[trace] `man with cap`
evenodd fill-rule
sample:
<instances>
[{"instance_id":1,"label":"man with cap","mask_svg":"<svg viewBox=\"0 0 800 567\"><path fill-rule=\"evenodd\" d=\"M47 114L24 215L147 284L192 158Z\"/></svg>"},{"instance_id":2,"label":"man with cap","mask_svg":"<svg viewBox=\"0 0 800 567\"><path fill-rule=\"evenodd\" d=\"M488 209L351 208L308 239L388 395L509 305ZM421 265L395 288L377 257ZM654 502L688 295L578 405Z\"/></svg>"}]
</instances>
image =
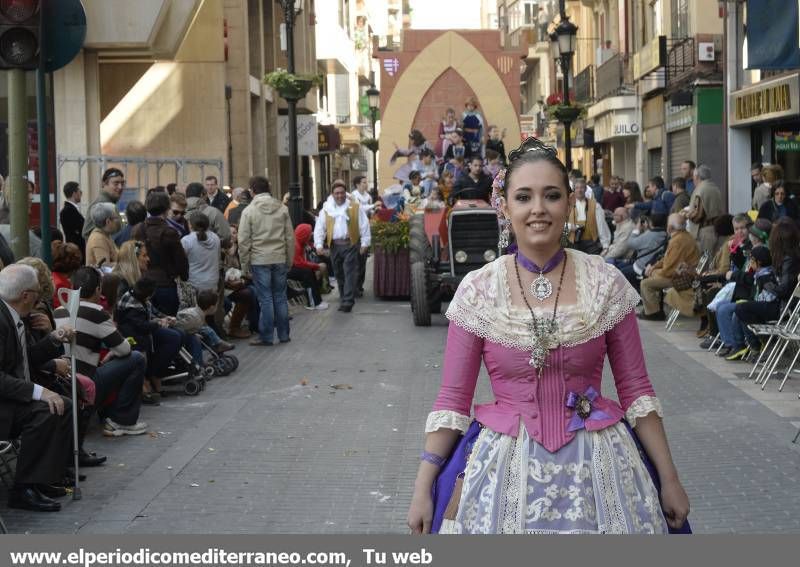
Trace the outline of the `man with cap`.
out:
<instances>
[{"instance_id":1,"label":"man with cap","mask_svg":"<svg viewBox=\"0 0 800 567\"><path fill-rule=\"evenodd\" d=\"M82 234L83 238L87 240L92 231L96 228L95 224L92 218L92 210L95 205L99 203L112 203L119 213L118 203L126 186L125 178L123 173L120 169L112 167L106 170L102 176L102 188L96 199L89 206L86 216Z\"/></svg>"},{"instance_id":2,"label":"man with cap","mask_svg":"<svg viewBox=\"0 0 800 567\"><path fill-rule=\"evenodd\" d=\"M359 270L359 255L367 253L371 240L371 235L367 214L357 201L348 199L347 187L344 181L337 179L332 183L332 198L326 201L317 219L314 234L314 241L317 253L323 255L325 245L329 249L337 280L341 303L339 311L350 312L355 301L355 295L358 284Z\"/></svg>"}]
</instances>

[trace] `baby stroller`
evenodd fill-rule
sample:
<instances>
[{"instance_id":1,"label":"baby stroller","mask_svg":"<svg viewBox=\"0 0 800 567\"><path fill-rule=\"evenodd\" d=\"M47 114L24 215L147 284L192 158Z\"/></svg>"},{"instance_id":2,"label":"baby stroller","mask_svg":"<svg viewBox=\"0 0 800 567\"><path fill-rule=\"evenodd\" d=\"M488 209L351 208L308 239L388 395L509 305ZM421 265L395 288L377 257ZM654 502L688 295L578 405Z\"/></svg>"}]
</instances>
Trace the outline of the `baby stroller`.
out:
<instances>
[{"instance_id":1,"label":"baby stroller","mask_svg":"<svg viewBox=\"0 0 800 567\"><path fill-rule=\"evenodd\" d=\"M236 370L239 366L239 362L236 356L226 353L220 354L199 335L195 335L201 346L203 353L204 363L202 368L206 374L207 378L227 376Z\"/></svg>"},{"instance_id":2,"label":"baby stroller","mask_svg":"<svg viewBox=\"0 0 800 567\"><path fill-rule=\"evenodd\" d=\"M209 366L200 366L194 360L191 354L186 348L182 346L179 351L177 357L169 367L169 374L161 379L162 386L168 386L175 384L182 386L183 391L186 395L193 396L197 395L205 389L207 380L211 379L215 374L213 369Z\"/></svg>"}]
</instances>

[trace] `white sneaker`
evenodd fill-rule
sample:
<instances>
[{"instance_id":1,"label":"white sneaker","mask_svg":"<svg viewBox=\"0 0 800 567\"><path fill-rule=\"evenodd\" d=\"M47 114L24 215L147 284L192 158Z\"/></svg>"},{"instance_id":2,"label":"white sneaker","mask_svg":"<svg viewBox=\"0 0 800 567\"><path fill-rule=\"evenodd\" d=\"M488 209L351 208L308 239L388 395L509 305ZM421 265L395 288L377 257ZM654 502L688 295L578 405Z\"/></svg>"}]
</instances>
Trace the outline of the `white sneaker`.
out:
<instances>
[{"instance_id":1,"label":"white sneaker","mask_svg":"<svg viewBox=\"0 0 800 567\"><path fill-rule=\"evenodd\" d=\"M312 305L304 305L304 309L309 310L314 310L318 308Z\"/></svg>"},{"instance_id":2,"label":"white sneaker","mask_svg":"<svg viewBox=\"0 0 800 567\"><path fill-rule=\"evenodd\" d=\"M147 425L145 422L137 421L137 423L128 426L119 424L106 417L102 435L112 437L117 437L125 435L137 435L144 434L147 429Z\"/></svg>"},{"instance_id":3,"label":"white sneaker","mask_svg":"<svg viewBox=\"0 0 800 567\"><path fill-rule=\"evenodd\" d=\"M313 309L317 310L326 310L329 308L329 304L326 302L324 301L322 302Z\"/></svg>"},{"instance_id":4,"label":"white sneaker","mask_svg":"<svg viewBox=\"0 0 800 567\"><path fill-rule=\"evenodd\" d=\"M335 277L329 277L329 284L331 287L335 287L337 283L337 281Z\"/></svg>"}]
</instances>

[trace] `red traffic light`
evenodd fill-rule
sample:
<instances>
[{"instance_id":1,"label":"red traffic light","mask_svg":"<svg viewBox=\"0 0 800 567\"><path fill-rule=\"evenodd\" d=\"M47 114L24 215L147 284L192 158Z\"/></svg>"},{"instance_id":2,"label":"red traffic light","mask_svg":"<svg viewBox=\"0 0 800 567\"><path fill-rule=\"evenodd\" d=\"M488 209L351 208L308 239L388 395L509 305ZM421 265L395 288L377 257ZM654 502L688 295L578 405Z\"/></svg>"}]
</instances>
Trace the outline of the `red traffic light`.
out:
<instances>
[{"instance_id":1,"label":"red traffic light","mask_svg":"<svg viewBox=\"0 0 800 567\"><path fill-rule=\"evenodd\" d=\"M0 0L0 13L9 20L16 23L21 23L27 21L37 13L40 7L40 0Z\"/></svg>"}]
</instances>

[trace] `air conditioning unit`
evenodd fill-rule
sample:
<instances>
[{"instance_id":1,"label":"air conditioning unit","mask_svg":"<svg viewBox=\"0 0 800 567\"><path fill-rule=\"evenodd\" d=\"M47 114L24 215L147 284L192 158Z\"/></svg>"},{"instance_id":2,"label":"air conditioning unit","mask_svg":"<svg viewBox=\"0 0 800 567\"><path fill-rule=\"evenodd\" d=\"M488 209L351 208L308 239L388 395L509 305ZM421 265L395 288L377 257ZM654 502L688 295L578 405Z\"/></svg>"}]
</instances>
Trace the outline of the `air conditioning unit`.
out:
<instances>
[{"instance_id":1,"label":"air conditioning unit","mask_svg":"<svg viewBox=\"0 0 800 567\"><path fill-rule=\"evenodd\" d=\"M715 48L713 42L698 42L698 61L703 62L715 62Z\"/></svg>"}]
</instances>

